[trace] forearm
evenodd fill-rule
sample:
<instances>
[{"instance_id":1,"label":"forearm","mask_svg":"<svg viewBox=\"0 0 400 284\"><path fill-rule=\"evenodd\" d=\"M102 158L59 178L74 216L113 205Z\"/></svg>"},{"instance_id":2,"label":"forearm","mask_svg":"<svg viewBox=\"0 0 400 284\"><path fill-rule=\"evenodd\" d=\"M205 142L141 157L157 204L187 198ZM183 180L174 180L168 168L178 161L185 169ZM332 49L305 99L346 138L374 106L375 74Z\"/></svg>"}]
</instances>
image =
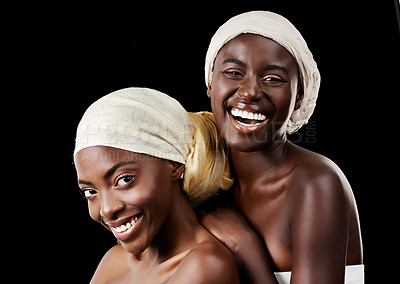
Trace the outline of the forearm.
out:
<instances>
[{"instance_id":1,"label":"forearm","mask_svg":"<svg viewBox=\"0 0 400 284\"><path fill-rule=\"evenodd\" d=\"M230 248L234 255L238 266L241 282L242 283L255 283L253 284L261 283L266 284L271 283L278 284L271 267L269 263L269 260L262 244L258 237L248 236L246 241L242 240L238 242L233 241L230 245Z\"/></svg>"},{"instance_id":2,"label":"forearm","mask_svg":"<svg viewBox=\"0 0 400 284\"><path fill-rule=\"evenodd\" d=\"M252 230L245 218L233 208L228 207L226 208L218 208L209 213L201 212L198 213L201 224L227 247L231 250L235 257L241 279L241 283L259 283L266 284L271 283L278 284L269 262L264 244L256 232Z\"/></svg>"}]
</instances>

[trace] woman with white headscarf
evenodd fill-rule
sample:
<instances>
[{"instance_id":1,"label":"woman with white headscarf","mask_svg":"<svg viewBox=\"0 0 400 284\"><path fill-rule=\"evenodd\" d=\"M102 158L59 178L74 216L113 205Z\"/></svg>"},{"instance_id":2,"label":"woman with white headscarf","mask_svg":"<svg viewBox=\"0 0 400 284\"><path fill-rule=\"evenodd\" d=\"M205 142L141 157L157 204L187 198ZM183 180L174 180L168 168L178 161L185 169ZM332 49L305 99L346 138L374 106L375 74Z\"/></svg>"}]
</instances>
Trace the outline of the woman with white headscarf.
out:
<instances>
[{"instance_id":1,"label":"woman with white headscarf","mask_svg":"<svg viewBox=\"0 0 400 284\"><path fill-rule=\"evenodd\" d=\"M202 216L202 223L234 252L239 264L243 264L242 270L247 271L248 282L264 283L268 280L283 283L363 283L362 245L357 208L351 188L341 170L327 158L297 146L287 140L287 133L293 133L307 123L315 108L320 82L320 76L317 66L305 41L297 29L285 18L272 12L254 11L235 16L220 27L211 40L206 56L205 77L214 116L220 129L230 148L230 156L236 181L232 191L230 202L246 219L262 241L259 251L265 247L268 256L257 258L257 253L248 243L256 244L259 240L249 233L246 223L233 209L220 209ZM264 259L264 261L253 261L253 259ZM275 279L271 273L272 269L275 273Z\"/></svg>"},{"instance_id":2,"label":"woman with white headscarf","mask_svg":"<svg viewBox=\"0 0 400 284\"><path fill-rule=\"evenodd\" d=\"M80 190L87 200L90 216L113 233L119 244L110 249L99 265L90 283L238 283L238 273L233 255L199 224L192 207L198 205L221 189L227 189L232 183L229 174L229 167L225 154L226 149L211 114L205 113L187 113L177 101L163 93L145 88L126 88L107 95L94 102L87 110L80 121L77 131L74 157ZM89 244L91 240L81 240Z\"/></svg>"}]
</instances>

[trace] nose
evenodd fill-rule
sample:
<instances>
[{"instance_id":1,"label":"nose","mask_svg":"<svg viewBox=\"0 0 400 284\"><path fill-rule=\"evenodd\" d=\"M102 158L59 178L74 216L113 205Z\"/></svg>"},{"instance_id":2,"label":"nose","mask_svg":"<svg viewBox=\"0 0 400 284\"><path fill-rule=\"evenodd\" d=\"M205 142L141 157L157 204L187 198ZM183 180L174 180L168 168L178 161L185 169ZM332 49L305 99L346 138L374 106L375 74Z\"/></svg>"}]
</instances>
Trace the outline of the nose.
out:
<instances>
[{"instance_id":1,"label":"nose","mask_svg":"<svg viewBox=\"0 0 400 284\"><path fill-rule=\"evenodd\" d=\"M260 83L255 76L253 77L249 77L244 80L242 84L238 90L238 95L242 98L248 101L256 101L262 98L263 95Z\"/></svg>"},{"instance_id":2,"label":"nose","mask_svg":"<svg viewBox=\"0 0 400 284\"><path fill-rule=\"evenodd\" d=\"M116 219L118 215L119 212L123 211L125 207L124 202L123 202L119 199L117 194L115 192L109 191L110 192L105 192L102 197L101 204L101 208L100 213L101 217L105 220L109 220Z\"/></svg>"}]
</instances>

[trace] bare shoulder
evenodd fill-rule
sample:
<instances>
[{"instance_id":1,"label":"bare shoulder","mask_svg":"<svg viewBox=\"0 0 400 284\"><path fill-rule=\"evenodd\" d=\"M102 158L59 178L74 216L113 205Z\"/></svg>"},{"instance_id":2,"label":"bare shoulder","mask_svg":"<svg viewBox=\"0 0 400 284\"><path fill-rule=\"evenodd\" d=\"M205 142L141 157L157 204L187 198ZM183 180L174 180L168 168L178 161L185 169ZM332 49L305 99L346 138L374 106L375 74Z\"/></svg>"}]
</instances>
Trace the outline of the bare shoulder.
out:
<instances>
[{"instance_id":1,"label":"bare shoulder","mask_svg":"<svg viewBox=\"0 0 400 284\"><path fill-rule=\"evenodd\" d=\"M216 283L220 284L227 283L239 283L239 278L236 263L233 254L224 246L216 240L212 239L213 240L201 242L193 248L189 252L182 261L172 279L171 283Z\"/></svg>"},{"instance_id":2,"label":"bare shoulder","mask_svg":"<svg viewBox=\"0 0 400 284\"><path fill-rule=\"evenodd\" d=\"M95 273L90 283L105 283L110 280L115 280L124 277L129 270L128 263L128 252L123 249L121 245L116 245L110 249L103 257L97 268Z\"/></svg>"},{"instance_id":3,"label":"bare shoulder","mask_svg":"<svg viewBox=\"0 0 400 284\"><path fill-rule=\"evenodd\" d=\"M340 168L332 161L327 157L293 145L295 161L291 175L292 177L290 189L290 196L293 212L296 216L300 209L310 213L315 208L315 213L321 217L324 216L328 219L337 217L343 221L349 217L353 220L352 227L356 230L358 221L357 207L351 187L346 177Z\"/></svg>"},{"instance_id":4,"label":"bare shoulder","mask_svg":"<svg viewBox=\"0 0 400 284\"><path fill-rule=\"evenodd\" d=\"M302 279L308 283L314 282L312 277L324 277L331 279L343 273L343 259L348 263L362 263L362 252L357 209L351 187L341 169L331 160L319 154L294 146L294 164L291 176L291 183L289 191L289 218L293 252L293 271L299 271L292 275L293 279ZM312 273L304 273L304 271L315 271ZM318 270L312 269L319 266Z\"/></svg>"},{"instance_id":5,"label":"bare shoulder","mask_svg":"<svg viewBox=\"0 0 400 284\"><path fill-rule=\"evenodd\" d=\"M293 170L293 177L297 183L307 187L322 191L325 190L351 191L351 188L342 170L330 159L320 154L293 145L293 150L295 153L295 160Z\"/></svg>"},{"instance_id":6,"label":"bare shoulder","mask_svg":"<svg viewBox=\"0 0 400 284\"><path fill-rule=\"evenodd\" d=\"M310 207L317 208L322 212L333 213L345 212L349 214L348 216L352 215L357 216L357 211L354 196L350 185L345 175L342 171L333 161L326 157L317 153L293 145L294 156L295 161L291 175L292 179L290 190L290 195L294 205L292 208L300 209L297 206L301 206L309 211Z\"/></svg>"}]
</instances>

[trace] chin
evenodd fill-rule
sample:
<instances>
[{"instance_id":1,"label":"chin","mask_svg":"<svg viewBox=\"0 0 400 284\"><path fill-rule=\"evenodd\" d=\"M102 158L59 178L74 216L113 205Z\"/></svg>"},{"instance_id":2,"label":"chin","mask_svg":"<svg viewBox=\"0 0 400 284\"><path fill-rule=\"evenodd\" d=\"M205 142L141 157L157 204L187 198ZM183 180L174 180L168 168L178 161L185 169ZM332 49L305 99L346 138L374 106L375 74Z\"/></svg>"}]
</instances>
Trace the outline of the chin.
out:
<instances>
[{"instance_id":1,"label":"chin","mask_svg":"<svg viewBox=\"0 0 400 284\"><path fill-rule=\"evenodd\" d=\"M234 135L230 136L226 136L226 141L231 149L242 152L251 152L261 150L268 146L270 143L267 141L261 140L251 135Z\"/></svg>"},{"instance_id":2,"label":"chin","mask_svg":"<svg viewBox=\"0 0 400 284\"><path fill-rule=\"evenodd\" d=\"M266 148L273 143L264 142L266 143L252 143L246 142L244 143L235 143L229 144L231 148L237 151L242 152L253 152L262 150Z\"/></svg>"},{"instance_id":3,"label":"chin","mask_svg":"<svg viewBox=\"0 0 400 284\"><path fill-rule=\"evenodd\" d=\"M133 242L128 242L120 241L121 246L128 252L137 256L141 255L148 247L150 245L142 244L138 244L138 242L137 241Z\"/></svg>"},{"instance_id":4,"label":"chin","mask_svg":"<svg viewBox=\"0 0 400 284\"><path fill-rule=\"evenodd\" d=\"M258 132L242 133L234 130L226 131L223 135L230 148L242 152L252 152L262 150L268 147L276 142L279 139L275 132L273 136L269 128L268 130Z\"/></svg>"}]
</instances>

